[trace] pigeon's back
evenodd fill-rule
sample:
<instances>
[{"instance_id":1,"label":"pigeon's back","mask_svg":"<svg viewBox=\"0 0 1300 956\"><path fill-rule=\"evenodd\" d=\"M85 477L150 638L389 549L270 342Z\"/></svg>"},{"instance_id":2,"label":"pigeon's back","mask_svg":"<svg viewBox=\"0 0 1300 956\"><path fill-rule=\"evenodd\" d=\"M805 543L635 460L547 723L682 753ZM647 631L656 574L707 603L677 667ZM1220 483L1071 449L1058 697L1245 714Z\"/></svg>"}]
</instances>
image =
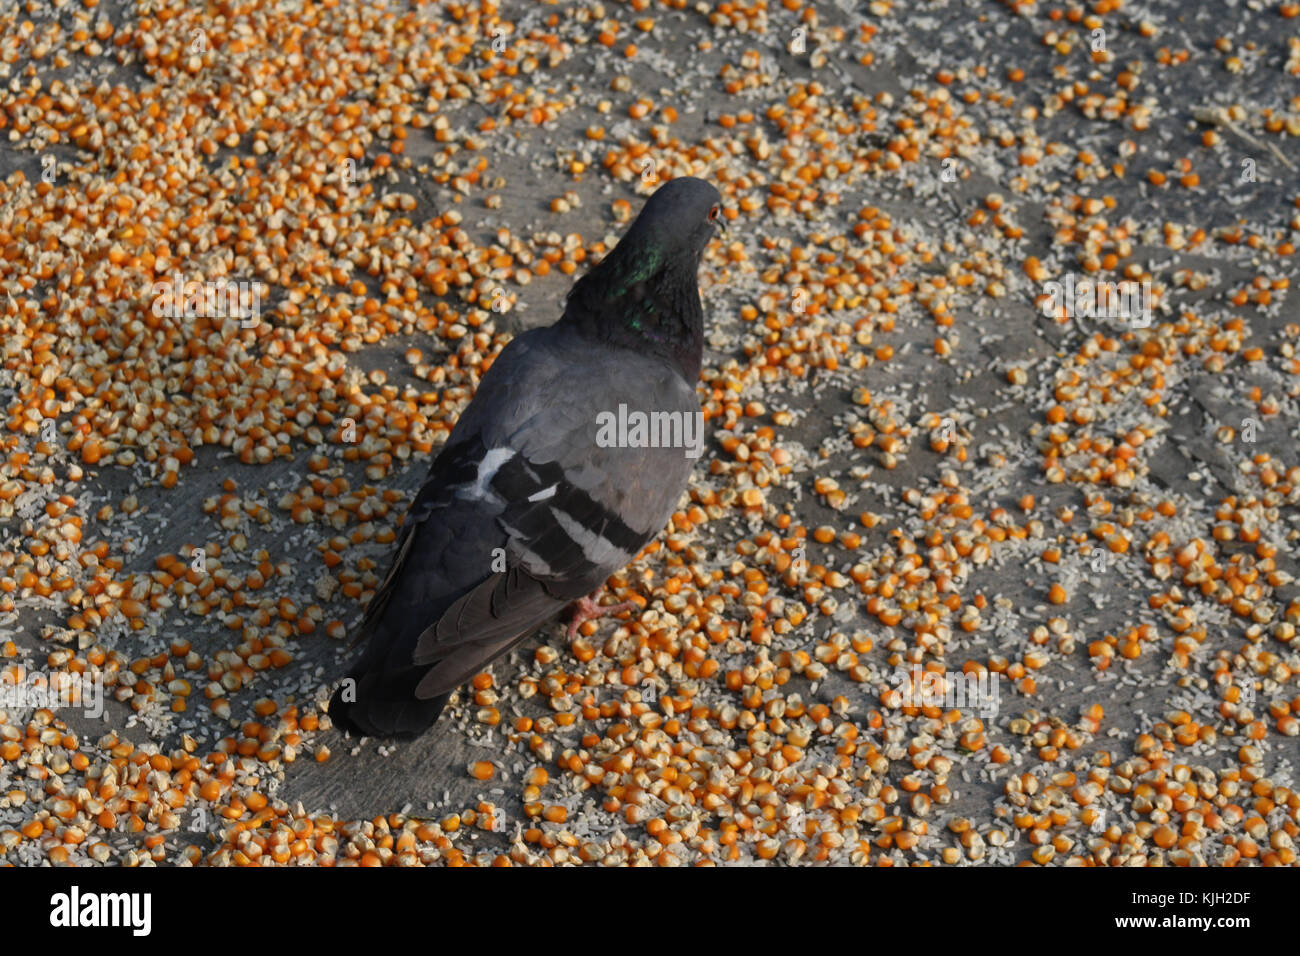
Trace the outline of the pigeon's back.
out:
<instances>
[{"instance_id":1,"label":"pigeon's back","mask_svg":"<svg viewBox=\"0 0 1300 956\"><path fill-rule=\"evenodd\" d=\"M574 600L587 595L628 562L665 526L677 503L702 440L698 398L674 364L654 355L588 341L570 326L559 324L521 334L500 353L434 463L403 524L395 564L372 600L362 625L365 651L331 701L330 716L342 728L366 735L417 735L436 720L450 692Z\"/></svg>"}]
</instances>

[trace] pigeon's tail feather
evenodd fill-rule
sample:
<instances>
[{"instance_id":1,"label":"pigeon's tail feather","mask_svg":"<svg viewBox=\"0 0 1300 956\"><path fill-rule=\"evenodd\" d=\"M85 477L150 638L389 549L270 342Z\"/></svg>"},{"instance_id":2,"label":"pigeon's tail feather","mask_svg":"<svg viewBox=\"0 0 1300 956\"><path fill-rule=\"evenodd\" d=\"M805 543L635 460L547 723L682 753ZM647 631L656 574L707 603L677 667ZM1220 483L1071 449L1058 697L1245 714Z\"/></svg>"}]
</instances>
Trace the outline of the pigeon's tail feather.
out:
<instances>
[{"instance_id":1,"label":"pigeon's tail feather","mask_svg":"<svg viewBox=\"0 0 1300 956\"><path fill-rule=\"evenodd\" d=\"M329 714L336 727L355 736L410 738L423 733L437 720L449 699L449 693L425 699L416 698L416 689L425 668L413 668L397 672L354 672L335 691L329 703Z\"/></svg>"}]
</instances>

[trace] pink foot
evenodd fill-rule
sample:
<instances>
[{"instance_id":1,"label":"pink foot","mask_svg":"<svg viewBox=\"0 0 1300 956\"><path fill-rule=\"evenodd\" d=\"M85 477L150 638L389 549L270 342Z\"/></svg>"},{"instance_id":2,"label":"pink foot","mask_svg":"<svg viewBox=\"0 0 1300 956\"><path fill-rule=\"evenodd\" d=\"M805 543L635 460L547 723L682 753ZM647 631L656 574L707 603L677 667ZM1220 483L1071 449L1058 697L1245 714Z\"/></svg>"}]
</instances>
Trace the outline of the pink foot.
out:
<instances>
[{"instance_id":1,"label":"pink foot","mask_svg":"<svg viewBox=\"0 0 1300 956\"><path fill-rule=\"evenodd\" d=\"M594 599L598 591L589 596L584 597L572 603L573 611L567 634L568 640L573 640L582 624L589 620L595 620L606 616L618 614L628 611L639 610L639 606L634 602L623 602L615 605L603 606L597 604Z\"/></svg>"}]
</instances>

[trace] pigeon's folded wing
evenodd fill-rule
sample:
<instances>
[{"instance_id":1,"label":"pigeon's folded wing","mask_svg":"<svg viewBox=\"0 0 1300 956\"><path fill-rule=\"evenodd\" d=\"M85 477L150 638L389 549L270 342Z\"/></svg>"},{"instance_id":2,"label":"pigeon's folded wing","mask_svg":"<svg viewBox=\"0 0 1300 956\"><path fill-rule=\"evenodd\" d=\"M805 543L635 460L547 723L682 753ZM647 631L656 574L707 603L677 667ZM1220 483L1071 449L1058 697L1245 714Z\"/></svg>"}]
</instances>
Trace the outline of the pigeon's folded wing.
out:
<instances>
[{"instance_id":1,"label":"pigeon's folded wing","mask_svg":"<svg viewBox=\"0 0 1300 956\"><path fill-rule=\"evenodd\" d=\"M699 406L693 388L654 359L632 352L608 353L568 331L553 327L520 335L501 353L436 459L402 526L394 565L372 598L361 627L367 646L355 670L359 681L354 723L384 707L388 723L454 689L572 601L599 587L610 574L627 564L666 525L693 462L682 447L635 447L597 442L600 416L629 405L635 410L696 416Z\"/></svg>"},{"instance_id":2,"label":"pigeon's folded wing","mask_svg":"<svg viewBox=\"0 0 1300 956\"><path fill-rule=\"evenodd\" d=\"M536 397L523 415L486 417L474 438L480 463L474 481L460 485L457 494L477 500L497 512L495 522L506 535L505 570L490 574L427 625L416 641L412 661L431 668L418 688L419 697L438 695L458 685L563 605L598 588L610 574L627 564L665 526L692 464L682 448L601 447L596 442L599 414L631 396L661 410L693 415L699 408L694 392L679 377L647 375L654 367L635 356L621 367L598 364L584 368L583 388L575 390L571 381L546 380L547 362L534 354L526 370L506 390ZM584 348L583 343L564 343L569 362Z\"/></svg>"}]
</instances>

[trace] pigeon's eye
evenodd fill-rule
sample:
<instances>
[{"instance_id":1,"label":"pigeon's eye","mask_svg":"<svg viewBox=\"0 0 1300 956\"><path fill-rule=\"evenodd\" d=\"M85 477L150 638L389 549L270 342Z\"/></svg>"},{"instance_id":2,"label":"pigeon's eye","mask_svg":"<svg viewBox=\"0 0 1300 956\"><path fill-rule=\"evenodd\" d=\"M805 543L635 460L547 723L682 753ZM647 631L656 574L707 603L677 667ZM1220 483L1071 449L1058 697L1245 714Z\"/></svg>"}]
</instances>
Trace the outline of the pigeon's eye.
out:
<instances>
[{"instance_id":1,"label":"pigeon's eye","mask_svg":"<svg viewBox=\"0 0 1300 956\"><path fill-rule=\"evenodd\" d=\"M709 222L717 222L720 214L720 207L715 204L712 207L708 215Z\"/></svg>"}]
</instances>

